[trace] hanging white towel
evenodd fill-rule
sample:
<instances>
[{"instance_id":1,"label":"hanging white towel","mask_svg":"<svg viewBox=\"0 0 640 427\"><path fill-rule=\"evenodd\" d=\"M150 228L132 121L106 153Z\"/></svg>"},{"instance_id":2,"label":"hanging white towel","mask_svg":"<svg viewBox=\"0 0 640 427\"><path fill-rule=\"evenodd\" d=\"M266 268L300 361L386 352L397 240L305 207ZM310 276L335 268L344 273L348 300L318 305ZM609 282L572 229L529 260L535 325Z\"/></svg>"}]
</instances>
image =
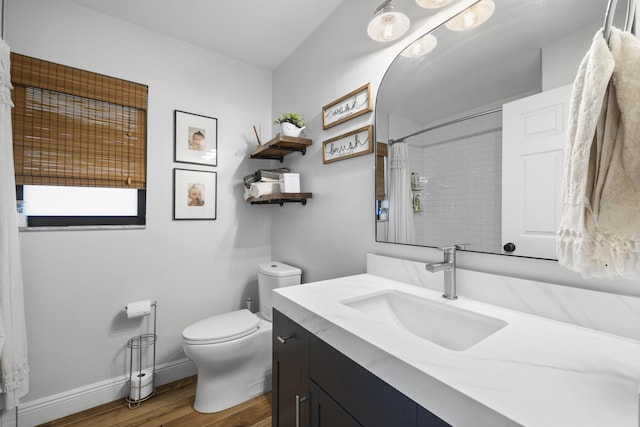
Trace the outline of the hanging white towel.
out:
<instances>
[{"instance_id":1,"label":"hanging white towel","mask_svg":"<svg viewBox=\"0 0 640 427\"><path fill-rule=\"evenodd\" d=\"M631 34L612 27L608 45L600 30L595 36L591 47L580 66L574 88L570 109L569 138L565 154L563 193L563 208L557 242L557 256L562 266L581 273L585 277L620 277L640 280L640 41Z\"/></svg>"}]
</instances>

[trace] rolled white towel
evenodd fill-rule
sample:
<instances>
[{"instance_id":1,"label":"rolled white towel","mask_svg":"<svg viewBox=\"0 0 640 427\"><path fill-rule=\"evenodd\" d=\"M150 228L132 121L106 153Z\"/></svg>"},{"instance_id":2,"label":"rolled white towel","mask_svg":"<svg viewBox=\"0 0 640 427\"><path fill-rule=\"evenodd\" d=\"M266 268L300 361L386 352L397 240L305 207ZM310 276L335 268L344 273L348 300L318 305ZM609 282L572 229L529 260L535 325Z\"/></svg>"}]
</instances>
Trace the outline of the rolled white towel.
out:
<instances>
[{"instance_id":1,"label":"rolled white towel","mask_svg":"<svg viewBox=\"0 0 640 427\"><path fill-rule=\"evenodd\" d=\"M249 193L251 197L256 198L266 195L276 193L280 191L280 186L279 182L258 182L256 183L252 183L249 189Z\"/></svg>"}]
</instances>

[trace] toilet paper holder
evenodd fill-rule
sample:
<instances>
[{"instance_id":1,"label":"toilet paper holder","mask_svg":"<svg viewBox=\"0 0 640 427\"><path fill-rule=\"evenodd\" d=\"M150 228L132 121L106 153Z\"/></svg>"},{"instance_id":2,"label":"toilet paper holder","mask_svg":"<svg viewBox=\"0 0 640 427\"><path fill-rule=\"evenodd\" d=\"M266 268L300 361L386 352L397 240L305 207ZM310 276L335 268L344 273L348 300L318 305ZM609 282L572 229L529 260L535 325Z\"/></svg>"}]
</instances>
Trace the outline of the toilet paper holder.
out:
<instances>
[{"instance_id":1,"label":"toilet paper holder","mask_svg":"<svg viewBox=\"0 0 640 427\"><path fill-rule=\"evenodd\" d=\"M140 403L152 397L155 393L155 378L156 350L157 332L156 334L157 301L152 301L151 306L153 314L153 333L141 334L132 338L127 341L127 347L129 350L129 393L126 400L130 409L138 407ZM148 360L151 356L151 366L146 368L143 366Z\"/></svg>"}]
</instances>

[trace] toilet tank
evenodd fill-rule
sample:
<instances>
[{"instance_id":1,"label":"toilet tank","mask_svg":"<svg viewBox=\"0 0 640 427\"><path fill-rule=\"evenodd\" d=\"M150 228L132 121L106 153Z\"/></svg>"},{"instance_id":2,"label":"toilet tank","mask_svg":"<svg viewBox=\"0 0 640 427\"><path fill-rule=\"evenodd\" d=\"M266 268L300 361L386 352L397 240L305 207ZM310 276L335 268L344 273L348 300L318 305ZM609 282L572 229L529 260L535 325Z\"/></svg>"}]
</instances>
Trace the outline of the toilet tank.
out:
<instances>
[{"instance_id":1,"label":"toilet tank","mask_svg":"<svg viewBox=\"0 0 640 427\"><path fill-rule=\"evenodd\" d=\"M267 320L272 321L272 290L278 288L301 284L301 269L276 261L260 263L258 269L259 302L260 310L260 314Z\"/></svg>"}]
</instances>

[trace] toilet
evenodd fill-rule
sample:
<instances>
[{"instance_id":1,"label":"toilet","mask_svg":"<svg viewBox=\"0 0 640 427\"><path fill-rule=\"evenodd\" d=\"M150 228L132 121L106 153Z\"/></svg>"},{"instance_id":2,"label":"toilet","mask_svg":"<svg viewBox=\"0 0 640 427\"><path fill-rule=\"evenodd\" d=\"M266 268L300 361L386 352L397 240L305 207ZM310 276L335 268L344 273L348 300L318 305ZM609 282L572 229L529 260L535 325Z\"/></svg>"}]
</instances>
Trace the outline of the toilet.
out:
<instances>
[{"instance_id":1,"label":"toilet","mask_svg":"<svg viewBox=\"0 0 640 427\"><path fill-rule=\"evenodd\" d=\"M183 350L196 366L197 374L196 396L194 406L195 411L206 413L218 412L243 402L271 389L272 339L272 290L276 288L301 284L301 269L279 262L265 262L258 265L259 304L260 308L259 314L254 314L246 308L210 317L199 321L185 328L183 332Z\"/></svg>"}]
</instances>

